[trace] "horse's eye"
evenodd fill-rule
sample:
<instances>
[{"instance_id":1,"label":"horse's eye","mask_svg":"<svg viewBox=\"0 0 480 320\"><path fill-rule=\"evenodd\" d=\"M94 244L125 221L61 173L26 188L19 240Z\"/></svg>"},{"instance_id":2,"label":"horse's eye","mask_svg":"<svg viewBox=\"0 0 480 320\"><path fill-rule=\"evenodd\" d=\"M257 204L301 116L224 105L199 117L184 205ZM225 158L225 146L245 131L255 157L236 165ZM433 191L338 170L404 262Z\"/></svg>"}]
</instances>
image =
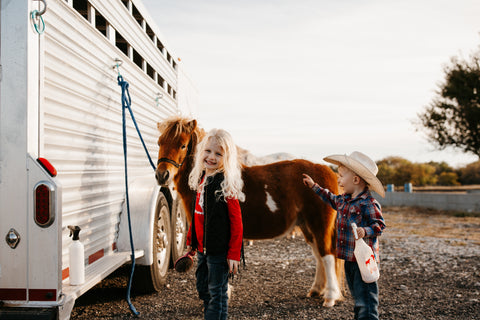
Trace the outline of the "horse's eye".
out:
<instances>
[{"instance_id":1,"label":"horse's eye","mask_svg":"<svg viewBox=\"0 0 480 320\"><path fill-rule=\"evenodd\" d=\"M182 145L181 148L182 150L186 148L186 145Z\"/></svg>"}]
</instances>

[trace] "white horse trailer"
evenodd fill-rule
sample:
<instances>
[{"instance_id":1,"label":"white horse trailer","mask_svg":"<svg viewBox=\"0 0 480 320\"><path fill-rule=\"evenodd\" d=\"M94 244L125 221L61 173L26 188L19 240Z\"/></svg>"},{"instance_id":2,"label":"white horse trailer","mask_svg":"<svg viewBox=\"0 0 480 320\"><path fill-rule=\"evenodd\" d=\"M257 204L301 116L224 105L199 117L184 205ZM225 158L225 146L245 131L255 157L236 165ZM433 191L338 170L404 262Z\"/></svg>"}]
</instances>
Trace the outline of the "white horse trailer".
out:
<instances>
[{"instance_id":1,"label":"white horse trailer","mask_svg":"<svg viewBox=\"0 0 480 320\"><path fill-rule=\"evenodd\" d=\"M76 299L116 269L131 260L129 229L126 216L122 127L121 87L116 83L119 73L130 85L132 108L149 153L155 159L158 151L156 123L171 115L193 111L196 91L184 73L180 64L140 0L0 0L0 276L0 318L29 318L68 319ZM185 214L177 201L174 190L157 186L152 169L131 120L127 114L128 171L132 233L135 246L136 267L133 287L143 291L157 291L163 286L170 262L184 249L186 229ZM67 225L81 227L80 240L84 245L85 282L80 285L70 285L69 247L72 242Z\"/></svg>"}]
</instances>

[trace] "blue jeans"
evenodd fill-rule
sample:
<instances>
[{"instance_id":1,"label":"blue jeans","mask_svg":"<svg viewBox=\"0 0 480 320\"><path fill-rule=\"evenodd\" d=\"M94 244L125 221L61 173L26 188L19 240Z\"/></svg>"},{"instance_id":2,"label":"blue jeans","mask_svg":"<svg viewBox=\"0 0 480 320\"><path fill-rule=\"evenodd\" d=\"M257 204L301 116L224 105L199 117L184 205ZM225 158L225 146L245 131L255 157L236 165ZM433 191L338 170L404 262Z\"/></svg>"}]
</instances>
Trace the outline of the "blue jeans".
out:
<instances>
[{"instance_id":1,"label":"blue jeans","mask_svg":"<svg viewBox=\"0 0 480 320\"><path fill-rule=\"evenodd\" d=\"M357 262L353 262L345 261L344 267L347 283L351 293L355 301L354 312L355 316L354 319L362 320L367 319L378 320L378 287L377 282L369 283L363 282Z\"/></svg>"},{"instance_id":2,"label":"blue jeans","mask_svg":"<svg viewBox=\"0 0 480 320\"><path fill-rule=\"evenodd\" d=\"M227 319L228 307L228 297L227 295L229 270L226 255L211 256L198 252L196 276L197 281L196 285L199 297L204 303L204 318L207 320L223 320Z\"/></svg>"}]
</instances>

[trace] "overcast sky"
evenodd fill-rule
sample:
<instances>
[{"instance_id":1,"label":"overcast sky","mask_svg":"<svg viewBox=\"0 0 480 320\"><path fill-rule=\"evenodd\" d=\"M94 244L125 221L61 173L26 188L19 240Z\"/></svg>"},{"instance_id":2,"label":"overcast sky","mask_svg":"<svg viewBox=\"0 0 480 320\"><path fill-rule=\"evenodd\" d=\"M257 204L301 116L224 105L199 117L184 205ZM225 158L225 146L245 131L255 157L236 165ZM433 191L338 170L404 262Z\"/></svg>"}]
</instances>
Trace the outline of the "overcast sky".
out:
<instances>
[{"instance_id":1,"label":"overcast sky","mask_svg":"<svg viewBox=\"0 0 480 320\"><path fill-rule=\"evenodd\" d=\"M480 45L480 0L403 0L353 0L337 1L315 0L201 0L143 0L144 4L198 89L200 103L194 114L204 129L217 127L228 130L238 145L257 155L265 155L278 152L289 152L297 157L320 162L328 154L345 153L359 150L378 160L394 155L403 157L414 162L445 161L454 166L461 166L477 160L476 156L465 154L458 150L436 151L421 132L417 132L413 123L418 115L431 101L440 82L444 79L443 68L453 56L468 57Z\"/></svg>"}]
</instances>

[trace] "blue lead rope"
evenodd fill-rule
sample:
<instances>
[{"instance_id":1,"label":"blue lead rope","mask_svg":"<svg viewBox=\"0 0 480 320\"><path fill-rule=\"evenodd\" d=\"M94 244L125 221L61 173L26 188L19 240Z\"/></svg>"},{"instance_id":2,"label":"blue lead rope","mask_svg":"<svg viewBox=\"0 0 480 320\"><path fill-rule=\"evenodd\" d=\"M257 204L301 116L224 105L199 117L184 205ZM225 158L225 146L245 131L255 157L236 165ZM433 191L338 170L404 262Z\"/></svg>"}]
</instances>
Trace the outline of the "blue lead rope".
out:
<instances>
[{"instance_id":1,"label":"blue lead rope","mask_svg":"<svg viewBox=\"0 0 480 320\"><path fill-rule=\"evenodd\" d=\"M128 88L129 88L129 83L123 80L123 77L119 74L117 78L118 84L122 90L122 124L123 140L124 162L125 183L126 195L127 212L129 231L131 250L131 254L132 266L127 289L127 297L126 295L127 302L132 313L137 316L140 314L135 308L131 302L130 295L131 287L134 273L135 263L135 252L132 233L130 214L129 201L128 183L127 160L127 146L126 123L125 110L128 109L140 139L147 155L150 163L154 171L156 169L150 156L140 132L136 122L135 118L131 109L131 99Z\"/></svg>"},{"instance_id":2,"label":"blue lead rope","mask_svg":"<svg viewBox=\"0 0 480 320\"><path fill-rule=\"evenodd\" d=\"M126 141L125 120L125 109L128 109L137 132L144 149L146 153L151 166L155 172L156 168L153 162L146 146L139 129L132 110L131 107L131 99L128 88L129 88L129 83L126 81L124 81L122 76L118 74L117 80L119 85L122 89L122 117L124 121L123 123L124 129L124 149L126 155L126 144L125 146Z\"/></svg>"}]
</instances>

